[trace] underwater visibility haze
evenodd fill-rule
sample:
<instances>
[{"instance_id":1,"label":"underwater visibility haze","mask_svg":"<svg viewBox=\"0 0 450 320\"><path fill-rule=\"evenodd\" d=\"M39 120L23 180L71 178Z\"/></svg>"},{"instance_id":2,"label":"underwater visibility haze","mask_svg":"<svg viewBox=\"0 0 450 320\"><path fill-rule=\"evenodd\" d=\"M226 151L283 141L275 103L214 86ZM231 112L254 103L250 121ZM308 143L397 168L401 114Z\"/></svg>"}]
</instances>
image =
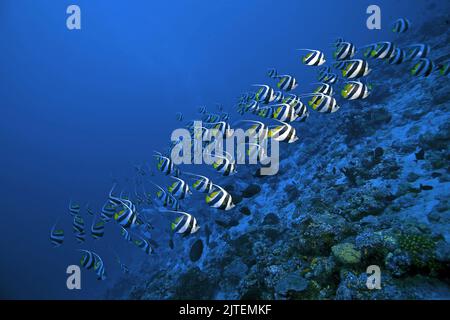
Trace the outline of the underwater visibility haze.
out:
<instances>
[{"instance_id":1,"label":"underwater visibility haze","mask_svg":"<svg viewBox=\"0 0 450 320\"><path fill-rule=\"evenodd\" d=\"M0 295L2 299L258 299L450 299L450 188L449 2L436 0L318 1L280 0L211 1L3 0L0 5L0 81L1 195L3 211L1 230ZM244 152L232 154L207 148L220 142L192 141L188 148L206 150L215 160L210 164L175 164L171 151L185 144L186 140L170 141L174 129L184 129L190 137L228 137L241 128L254 140L242 142ZM263 159L279 160L279 170L274 175L263 175ZM68 266L79 266L81 278L69 281ZM371 20L371 5L379 9L379 16ZM70 28L76 17L80 18L78 27ZM381 28L369 28L379 19ZM253 158L257 164L242 163Z\"/></svg>"}]
</instances>

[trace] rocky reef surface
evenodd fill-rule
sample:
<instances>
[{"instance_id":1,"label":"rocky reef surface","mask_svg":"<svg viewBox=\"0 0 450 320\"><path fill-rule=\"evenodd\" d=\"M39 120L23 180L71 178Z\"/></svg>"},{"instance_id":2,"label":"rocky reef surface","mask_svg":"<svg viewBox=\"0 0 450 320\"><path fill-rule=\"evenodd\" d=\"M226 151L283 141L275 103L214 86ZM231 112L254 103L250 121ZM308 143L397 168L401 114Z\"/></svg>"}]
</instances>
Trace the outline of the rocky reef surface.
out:
<instances>
[{"instance_id":1,"label":"rocky reef surface","mask_svg":"<svg viewBox=\"0 0 450 320\"><path fill-rule=\"evenodd\" d=\"M373 93L367 100L341 104L340 111L330 115L314 114L307 122L297 126L300 139L296 144L281 146L282 156L279 175L268 177L254 177L255 167L239 169L239 174L224 180L237 206L229 212L220 212L206 207L200 196L193 196L188 205L201 224L201 231L190 238L175 239L175 249L169 249L167 231L156 236L162 239L156 253L140 264L138 270L122 278L108 293L108 298L141 299L450 299L450 170L450 93L449 78L434 74L427 78L416 78L409 75L410 62L394 67L384 62L375 62L370 79L374 84ZM432 48L431 57L436 60L450 53L450 38L448 17L441 17L421 27L421 31L393 41L400 45L426 41ZM369 290L366 285L368 265L378 265L381 270L381 289Z\"/></svg>"}]
</instances>

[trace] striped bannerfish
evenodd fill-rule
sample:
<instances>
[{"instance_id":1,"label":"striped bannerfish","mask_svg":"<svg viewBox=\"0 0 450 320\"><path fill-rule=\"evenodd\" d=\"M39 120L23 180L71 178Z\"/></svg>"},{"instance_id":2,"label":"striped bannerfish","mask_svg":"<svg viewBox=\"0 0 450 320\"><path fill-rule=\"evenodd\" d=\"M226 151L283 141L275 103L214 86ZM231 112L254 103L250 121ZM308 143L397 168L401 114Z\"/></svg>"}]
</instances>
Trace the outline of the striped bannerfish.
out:
<instances>
[{"instance_id":1,"label":"striped bannerfish","mask_svg":"<svg viewBox=\"0 0 450 320\"><path fill-rule=\"evenodd\" d=\"M105 221L104 221L101 219L98 220L98 221L94 218L92 222L91 229L91 234L94 239L98 239L103 237L104 236L105 228Z\"/></svg>"},{"instance_id":2,"label":"striped bannerfish","mask_svg":"<svg viewBox=\"0 0 450 320\"><path fill-rule=\"evenodd\" d=\"M114 215L118 209L118 208L115 204L108 200L103 206L101 210L101 217L103 221L108 222L114 217Z\"/></svg>"},{"instance_id":3,"label":"striped bannerfish","mask_svg":"<svg viewBox=\"0 0 450 320\"><path fill-rule=\"evenodd\" d=\"M297 88L298 84L296 80L293 76L289 75L281 75L277 77L279 80L277 84L277 86L278 88L287 92L288 92ZM275 99L275 95L274 97L271 102Z\"/></svg>"},{"instance_id":4,"label":"striped bannerfish","mask_svg":"<svg viewBox=\"0 0 450 320\"><path fill-rule=\"evenodd\" d=\"M131 240L131 236L127 229L126 229L121 226L120 227L120 233L123 238L127 241L130 242Z\"/></svg>"},{"instance_id":5,"label":"striped bannerfish","mask_svg":"<svg viewBox=\"0 0 450 320\"><path fill-rule=\"evenodd\" d=\"M228 138L232 136L234 131L231 127L230 124L224 121L218 121L220 122L212 123L208 123L208 125L212 125L211 130L218 130L223 138Z\"/></svg>"},{"instance_id":6,"label":"striped bannerfish","mask_svg":"<svg viewBox=\"0 0 450 320\"><path fill-rule=\"evenodd\" d=\"M323 82L329 84L334 84L337 82L338 78L338 77L336 74L332 73L324 73L320 75L319 76L318 80L321 82Z\"/></svg>"},{"instance_id":7,"label":"striped bannerfish","mask_svg":"<svg viewBox=\"0 0 450 320\"><path fill-rule=\"evenodd\" d=\"M409 28L410 24L409 20L405 18L401 18L397 20L396 20L393 25L392 30L395 33L402 33L406 32Z\"/></svg>"},{"instance_id":8,"label":"striped bannerfish","mask_svg":"<svg viewBox=\"0 0 450 320\"><path fill-rule=\"evenodd\" d=\"M84 219L79 215L75 215L73 218L73 229L75 233L83 233L84 231Z\"/></svg>"},{"instance_id":9,"label":"striped bannerfish","mask_svg":"<svg viewBox=\"0 0 450 320\"><path fill-rule=\"evenodd\" d=\"M181 112L177 112L176 115L176 120L178 121L182 121L183 119L183 114Z\"/></svg>"},{"instance_id":10,"label":"striped bannerfish","mask_svg":"<svg viewBox=\"0 0 450 320\"><path fill-rule=\"evenodd\" d=\"M135 227L137 224L137 214L135 205L128 199L122 197L117 197L113 196L113 192L115 188L116 184L114 184L109 193L108 198L110 201L118 206L121 206L121 210L115 212L114 216L114 220L118 223L125 228Z\"/></svg>"},{"instance_id":11,"label":"striped bannerfish","mask_svg":"<svg viewBox=\"0 0 450 320\"><path fill-rule=\"evenodd\" d=\"M335 93L334 92L333 87L329 84L325 83L316 83L320 85L312 92L316 93L320 93L331 96Z\"/></svg>"},{"instance_id":12,"label":"striped bannerfish","mask_svg":"<svg viewBox=\"0 0 450 320\"><path fill-rule=\"evenodd\" d=\"M268 137L281 142L293 143L297 141L298 137L296 135L296 129L287 123L280 121L278 121L282 124L269 129L268 136Z\"/></svg>"},{"instance_id":13,"label":"striped bannerfish","mask_svg":"<svg viewBox=\"0 0 450 320\"><path fill-rule=\"evenodd\" d=\"M232 200L232 196L223 188L220 186L213 184L214 190L207 195L205 199L206 203L211 207L216 209L228 211L235 207L235 205Z\"/></svg>"},{"instance_id":14,"label":"striped bannerfish","mask_svg":"<svg viewBox=\"0 0 450 320\"><path fill-rule=\"evenodd\" d=\"M221 117L219 114L213 113L209 113L207 114L206 114L202 117L202 121L206 123L213 123L220 121Z\"/></svg>"},{"instance_id":15,"label":"striped bannerfish","mask_svg":"<svg viewBox=\"0 0 450 320\"><path fill-rule=\"evenodd\" d=\"M184 174L188 175L192 177L195 177L196 179L192 185L193 188L198 191L202 193L210 193L213 187L213 185L212 181L208 178L204 176L186 172L182 174Z\"/></svg>"},{"instance_id":16,"label":"striped bannerfish","mask_svg":"<svg viewBox=\"0 0 450 320\"><path fill-rule=\"evenodd\" d=\"M134 239L133 242L136 246L143 250L147 255L151 254L153 251L149 243L146 239L142 239L144 238L138 236L139 239Z\"/></svg>"},{"instance_id":17,"label":"striped bannerfish","mask_svg":"<svg viewBox=\"0 0 450 320\"><path fill-rule=\"evenodd\" d=\"M262 161L266 156L264 150L265 150L260 144L256 143L244 143L244 144L247 148L246 147L246 152L242 153L238 152L238 158L240 163L245 163L246 156L248 156L249 162L250 164L255 163L258 161Z\"/></svg>"},{"instance_id":18,"label":"striped bannerfish","mask_svg":"<svg viewBox=\"0 0 450 320\"><path fill-rule=\"evenodd\" d=\"M428 58L421 58L415 65L412 69L411 71L411 75L415 76L428 77L435 69L436 68L434 62Z\"/></svg>"},{"instance_id":19,"label":"striped bannerfish","mask_svg":"<svg viewBox=\"0 0 450 320\"><path fill-rule=\"evenodd\" d=\"M360 99L364 99L368 97L370 93L370 86L358 81L349 81L347 82L346 82L341 94L344 98L349 100Z\"/></svg>"},{"instance_id":20,"label":"striped bannerfish","mask_svg":"<svg viewBox=\"0 0 450 320\"><path fill-rule=\"evenodd\" d=\"M91 208L89 202L86 206L86 211L89 215L93 216L94 214L94 212Z\"/></svg>"},{"instance_id":21,"label":"striped bannerfish","mask_svg":"<svg viewBox=\"0 0 450 320\"><path fill-rule=\"evenodd\" d=\"M270 106L274 109L273 118L284 122L290 122L294 121L297 117L295 108L288 104L284 103L280 104Z\"/></svg>"},{"instance_id":22,"label":"striped bannerfish","mask_svg":"<svg viewBox=\"0 0 450 320\"><path fill-rule=\"evenodd\" d=\"M199 108L198 106L197 112L200 114L206 114L207 112L207 108L204 106L200 106Z\"/></svg>"},{"instance_id":23,"label":"striped bannerfish","mask_svg":"<svg viewBox=\"0 0 450 320\"><path fill-rule=\"evenodd\" d=\"M215 154L214 157L219 158L219 160L217 160L213 163L213 167L216 171L221 172L223 176L227 176L232 175L236 173L236 165L232 156L225 151L225 153L224 151L225 156Z\"/></svg>"},{"instance_id":24,"label":"striped bannerfish","mask_svg":"<svg viewBox=\"0 0 450 320\"><path fill-rule=\"evenodd\" d=\"M302 57L302 60L303 64L310 66L319 66L323 65L326 61L322 52L318 50L308 49L298 49L296 50L305 51L310 51L306 55Z\"/></svg>"},{"instance_id":25,"label":"striped bannerfish","mask_svg":"<svg viewBox=\"0 0 450 320\"><path fill-rule=\"evenodd\" d=\"M405 59L406 55L404 50L400 48L396 48L396 49L393 55L388 59L389 64L401 64Z\"/></svg>"},{"instance_id":26,"label":"striped bannerfish","mask_svg":"<svg viewBox=\"0 0 450 320\"><path fill-rule=\"evenodd\" d=\"M301 103L301 106L298 108L296 110L297 117L295 121L298 122L302 122L306 121L306 120L309 116L309 112L305 104Z\"/></svg>"},{"instance_id":27,"label":"striped bannerfish","mask_svg":"<svg viewBox=\"0 0 450 320\"><path fill-rule=\"evenodd\" d=\"M347 60L346 62L346 66L344 70L342 70L342 76L346 78L351 79L359 78L365 76L367 76L370 72L369 66L367 62L361 59L356 59L352 60Z\"/></svg>"},{"instance_id":28,"label":"striped bannerfish","mask_svg":"<svg viewBox=\"0 0 450 320\"><path fill-rule=\"evenodd\" d=\"M179 200L185 199L187 195L191 194L188 184L183 180L179 178L171 176L171 178L172 178L176 180L173 184L168 187L168 190L172 195L173 196Z\"/></svg>"},{"instance_id":29,"label":"striped bannerfish","mask_svg":"<svg viewBox=\"0 0 450 320\"><path fill-rule=\"evenodd\" d=\"M81 249L79 249L79 251L84 253L80 261L80 265L88 270L93 268L95 265L95 257L92 251Z\"/></svg>"},{"instance_id":30,"label":"striped bannerfish","mask_svg":"<svg viewBox=\"0 0 450 320\"><path fill-rule=\"evenodd\" d=\"M426 44L413 44L415 45L411 45L404 48L406 52L406 59L407 61L420 59L421 58L425 58L429 55L430 51L430 46Z\"/></svg>"},{"instance_id":31,"label":"striped bannerfish","mask_svg":"<svg viewBox=\"0 0 450 320\"><path fill-rule=\"evenodd\" d=\"M171 232L173 233L177 233L182 235L185 236L196 233L200 228L195 217L194 218L191 214L184 212L182 212L166 211L169 212L180 214L181 213L182 215L177 217L171 224Z\"/></svg>"},{"instance_id":32,"label":"striped bannerfish","mask_svg":"<svg viewBox=\"0 0 450 320\"><path fill-rule=\"evenodd\" d=\"M106 278L106 274L105 267L103 261L100 257L100 256L93 252L92 253L94 256L95 261L94 268L94 272L96 273L98 281L99 280L105 280Z\"/></svg>"},{"instance_id":33,"label":"striped bannerfish","mask_svg":"<svg viewBox=\"0 0 450 320\"><path fill-rule=\"evenodd\" d=\"M256 113L260 110L259 103L257 101L253 100L251 100L245 105L244 110L246 112Z\"/></svg>"},{"instance_id":34,"label":"striped bannerfish","mask_svg":"<svg viewBox=\"0 0 450 320\"><path fill-rule=\"evenodd\" d=\"M283 92L281 91L276 91L275 93L275 97L273 102L278 103L276 102L281 102L284 98Z\"/></svg>"},{"instance_id":35,"label":"striped bannerfish","mask_svg":"<svg viewBox=\"0 0 450 320\"><path fill-rule=\"evenodd\" d=\"M286 96L285 99L282 100L282 104L287 104L291 106L295 109L297 109L301 103L301 102L298 96L293 94L290 94Z\"/></svg>"},{"instance_id":36,"label":"striped bannerfish","mask_svg":"<svg viewBox=\"0 0 450 320\"><path fill-rule=\"evenodd\" d=\"M79 215L81 209L80 205L76 203L72 203L72 201L70 201L69 206L69 213L73 216Z\"/></svg>"},{"instance_id":37,"label":"striped bannerfish","mask_svg":"<svg viewBox=\"0 0 450 320\"><path fill-rule=\"evenodd\" d=\"M336 60L345 60L353 58L356 49L354 44L347 42L344 41L339 43L336 47L336 49L333 55Z\"/></svg>"},{"instance_id":38,"label":"striped bannerfish","mask_svg":"<svg viewBox=\"0 0 450 320\"><path fill-rule=\"evenodd\" d=\"M152 182L151 182L158 190L156 193L156 201L160 203L162 207L169 208L173 210L178 211L179 209L179 201L175 198L169 193L164 190L163 188L156 184Z\"/></svg>"},{"instance_id":39,"label":"striped bannerfish","mask_svg":"<svg viewBox=\"0 0 450 320\"><path fill-rule=\"evenodd\" d=\"M372 50L374 50L378 44L374 43L365 46L359 49L362 51L364 58L370 58Z\"/></svg>"},{"instance_id":40,"label":"striped bannerfish","mask_svg":"<svg viewBox=\"0 0 450 320\"><path fill-rule=\"evenodd\" d=\"M64 230L62 229L56 229L56 222L51 229L50 234L50 239L54 247L58 247L62 245L64 241Z\"/></svg>"},{"instance_id":41,"label":"striped bannerfish","mask_svg":"<svg viewBox=\"0 0 450 320\"><path fill-rule=\"evenodd\" d=\"M253 86L257 87L261 87L260 88L255 95L254 100L255 100L264 104L272 103L275 98L274 90L270 87L268 85L264 85L254 84Z\"/></svg>"},{"instance_id":42,"label":"striped bannerfish","mask_svg":"<svg viewBox=\"0 0 450 320\"><path fill-rule=\"evenodd\" d=\"M278 74L277 70L273 68L269 68L267 72L267 74L269 77L274 79L277 78Z\"/></svg>"},{"instance_id":43,"label":"striped bannerfish","mask_svg":"<svg viewBox=\"0 0 450 320\"><path fill-rule=\"evenodd\" d=\"M82 232L77 232L75 235L75 237L78 243L80 244L85 242L86 235L84 231Z\"/></svg>"},{"instance_id":44,"label":"striped bannerfish","mask_svg":"<svg viewBox=\"0 0 450 320\"><path fill-rule=\"evenodd\" d=\"M336 99L331 96L326 95L317 93L313 93L315 94L304 95L306 96L310 96L312 97L308 104L311 107L315 110L322 113L332 113L336 112L339 108L337 104Z\"/></svg>"},{"instance_id":45,"label":"striped bannerfish","mask_svg":"<svg viewBox=\"0 0 450 320\"><path fill-rule=\"evenodd\" d=\"M395 53L396 47L392 42L388 42L384 41L386 42L379 42L373 45L372 49L370 53L370 57L374 59L388 59Z\"/></svg>"},{"instance_id":46,"label":"striped bannerfish","mask_svg":"<svg viewBox=\"0 0 450 320\"><path fill-rule=\"evenodd\" d=\"M225 112L222 112L220 116L220 121L225 121L225 122L229 120L230 118L230 117L229 113Z\"/></svg>"},{"instance_id":47,"label":"striped bannerfish","mask_svg":"<svg viewBox=\"0 0 450 320\"><path fill-rule=\"evenodd\" d=\"M245 131L245 135L249 137L250 141L252 141L252 139L257 141L266 139L268 135L268 127L263 123L259 121L249 120L242 120L239 122L252 124L250 128Z\"/></svg>"},{"instance_id":48,"label":"striped bannerfish","mask_svg":"<svg viewBox=\"0 0 450 320\"><path fill-rule=\"evenodd\" d=\"M166 175L170 175L174 170L174 165L172 161L172 160L165 156L164 156L160 153L155 151L154 157L157 159L157 169L162 172Z\"/></svg>"}]
</instances>

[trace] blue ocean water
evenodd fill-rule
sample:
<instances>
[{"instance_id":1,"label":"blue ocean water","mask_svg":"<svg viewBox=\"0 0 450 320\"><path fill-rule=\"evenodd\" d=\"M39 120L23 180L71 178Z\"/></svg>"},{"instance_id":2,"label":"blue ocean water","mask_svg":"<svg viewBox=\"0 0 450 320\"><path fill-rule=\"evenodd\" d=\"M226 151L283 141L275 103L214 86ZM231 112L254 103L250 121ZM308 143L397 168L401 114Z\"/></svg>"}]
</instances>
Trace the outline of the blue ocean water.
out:
<instances>
[{"instance_id":1,"label":"blue ocean water","mask_svg":"<svg viewBox=\"0 0 450 320\"><path fill-rule=\"evenodd\" d=\"M138 267L146 257L137 249L126 245L111 225L107 225L105 238L96 242L89 238L83 246L103 254L108 274L107 281L97 281L93 273L83 272L82 290L67 290L66 285L66 266L79 263L78 245L72 237L70 216L67 209L70 199L100 209L115 178L133 177L135 165L154 165L153 150L166 150L172 130L180 126L174 115L181 111L186 119L194 119L198 105L212 106L221 102L235 119L240 116L234 111L237 97L254 83L268 82L265 73L270 66L295 74L302 87L316 80L316 72L301 65L295 48L314 48L329 53L331 44L337 37L347 38L359 46L379 41L394 40L390 25L396 18L407 17L415 26L430 21L446 1L330 1L271 1L267 0L229 1L155 1L23 0L3 0L0 5L0 23L2 38L0 42L0 88L2 156L0 162L3 221L1 226L0 298L67 299L102 298L122 275L109 249L112 245L123 260L133 266L133 277L146 277ZM69 31L66 27L66 8L71 4L79 4L82 14L82 29ZM382 30L369 30L366 26L366 8L373 3L379 5L382 11ZM50 228L59 217L66 232L66 241L61 248L52 248L48 238Z\"/></svg>"}]
</instances>

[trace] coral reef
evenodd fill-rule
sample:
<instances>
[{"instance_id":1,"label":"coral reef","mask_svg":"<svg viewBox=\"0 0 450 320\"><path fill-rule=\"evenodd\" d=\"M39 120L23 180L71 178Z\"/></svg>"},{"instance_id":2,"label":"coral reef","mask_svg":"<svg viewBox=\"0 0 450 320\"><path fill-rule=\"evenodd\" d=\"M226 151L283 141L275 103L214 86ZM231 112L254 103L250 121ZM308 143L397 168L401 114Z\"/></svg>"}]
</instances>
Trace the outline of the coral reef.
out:
<instances>
[{"instance_id":1,"label":"coral reef","mask_svg":"<svg viewBox=\"0 0 450 320\"><path fill-rule=\"evenodd\" d=\"M232 195L237 208L225 213L204 209L193 200L191 205L193 210L198 209L197 219L211 228L207 236L203 228L193 239L176 239L174 251L162 247L141 270L162 270L154 273L142 272L142 279L122 295L136 299L409 299L450 299L449 267L450 263L450 167L450 108L448 79L434 74L424 79L410 78L407 67L385 65L381 68L375 68L371 75L379 83L366 101L351 104L343 103L340 111L327 117L320 114L311 115L312 120L300 125L301 139L292 146L283 146L279 174L273 177L255 176L256 168L243 168L235 177L229 178L227 189ZM448 51L448 28L442 17L423 27L428 32L426 40L434 50L433 56L445 56ZM381 269L381 289L368 290L366 268L375 264ZM194 243L199 237L203 240L200 251L198 242ZM418 40L405 38L405 43Z\"/></svg>"}]
</instances>

